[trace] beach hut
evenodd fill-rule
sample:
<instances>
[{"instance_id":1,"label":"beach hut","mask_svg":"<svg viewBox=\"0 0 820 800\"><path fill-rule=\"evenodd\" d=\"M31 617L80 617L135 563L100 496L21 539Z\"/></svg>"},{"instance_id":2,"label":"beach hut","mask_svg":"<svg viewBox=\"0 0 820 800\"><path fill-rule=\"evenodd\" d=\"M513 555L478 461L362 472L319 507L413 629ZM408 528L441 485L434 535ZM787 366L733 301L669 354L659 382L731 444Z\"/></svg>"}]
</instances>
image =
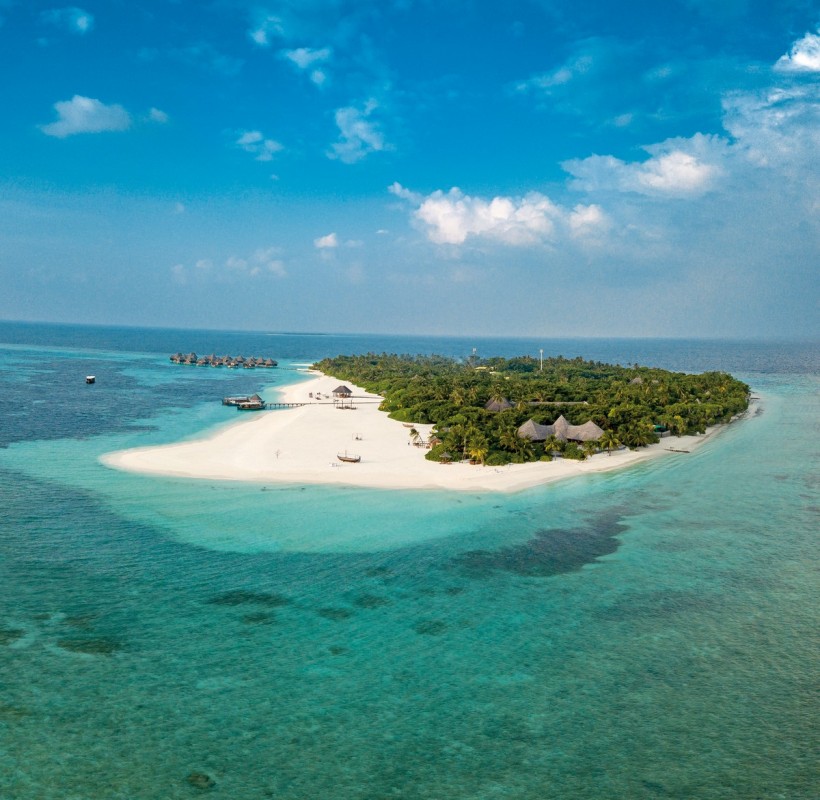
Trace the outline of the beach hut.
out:
<instances>
[{"instance_id":1,"label":"beach hut","mask_svg":"<svg viewBox=\"0 0 820 800\"><path fill-rule=\"evenodd\" d=\"M447 464L452 463L453 457L451 453L446 451L441 453L439 457L439 463L445 463Z\"/></svg>"},{"instance_id":2,"label":"beach hut","mask_svg":"<svg viewBox=\"0 0 820 800\"><path fill-rule=\"evenodd\" d=\"M335 389L333 390L332 394L334 398L344 399L352 397L352 390L348 387L344 385L340 385Z\"/></svg>"}]
</instances>

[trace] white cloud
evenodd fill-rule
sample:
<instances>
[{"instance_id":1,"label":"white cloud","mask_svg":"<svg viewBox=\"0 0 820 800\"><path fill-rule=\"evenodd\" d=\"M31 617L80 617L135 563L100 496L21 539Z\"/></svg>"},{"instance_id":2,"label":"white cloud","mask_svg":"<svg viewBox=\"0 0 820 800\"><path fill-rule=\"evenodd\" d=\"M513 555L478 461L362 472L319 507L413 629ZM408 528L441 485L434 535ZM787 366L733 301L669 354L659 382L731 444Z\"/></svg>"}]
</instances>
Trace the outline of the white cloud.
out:
<instances>
[{"instance_id":1,"label":"white cloud","mask_svg":"<svg viewBox=\"0 0 820 800\"><path fill-rule=\"evenodd\" d=\"M148 111L148 119L153 122L164 124L168 122L169 118L168 114L161 110L153 107Z\"/></svg>"},{"instance_id":2,"label":"white cloud","mask_svg":"<svg viewBox=\"0 0 820 800\"><path fill-rule=\"evenodd\" d=\"M813 83L808 85L785 88L774 88L758 93L733 93L723 98L724 126L735 139L734 148L738 155L760 167L776 168L794 180L800 181L806 187L818 185L817 154L820 150L820 85Z\"/></svg>"},{"instance_id":3,"label":"white cloud","mask_svg":"<svg viewBox=\"0 0 820 800\"><path fill-rule=\"evenodd\" d=\"M257 161L267 162L272 160L274 154L282 150L284 146L274 140L266 138L260 131L243 131L239 136L235 143L239 148L253 155Z\"/></svg>"},{"instance_id":4,"label":"white cloud","mask_svg":"<svg viewBox=\"0 0 820 800\"><path fill-rule=\"evenodd\" d=\"M373 99L369 99L361 109L351 106L338 109L335 113L335 121L339 129L340 135L339 141L335 142L327 154L329 158L338 159L346 163L354 163L364 158L370 153L390 149L377 123L371 119L372 113L378 109L378 103Z\"/></svg>"},{"instance_id":5,"label":"white cloud","mask_svg":"<svg viewBox=\"0 0 820 800\"><path fill-rule=\"evenodd\" d=\"M244 258L234 255L226 259L225 266L233 272L255 278L267 274L282 278L287 276L284 262L279 257L279 249L274 247L256 249L250 256Z\"/></svg>"},{"instance_id":6,"label":"white cloud","mask_svg":"<svg viewBox=\"0 0 820 800\"><path fill-rule=\"evenodd\" d=\"M286 50L282 51L282 55L302 70L306 70L318 63L326 62L331 56L332 52L331 48L314 49L303 47L290 50Z\"/></svg>"},{"instance_id":7,"label":"white cloud","mask_svg":"<svg viewBox=\"0 0 820 800\"><path fill-rule=\"evenodd\" d=\"M333 51L329 48L314 49L303 47L295 49L280 51L280 55L297 67L300 71L308 73L308 77L316 86L321 87L327 82L327 76L326 71L318 66L330 60Z\"/></svg>"},{"instance_id":8,"label":"white cloud","mask_svg":"<svg viewBox=\"0 0 820 800\"><path fill-rule=\"evenodd\" d=\"M804 37L794 43L789 53L782 56L775 64L775 70L786 72L820 72L820 35L808 32Z\"/></svg>"},{"instance_id":9,"label":"white cloud","mask_svg":"<svg viewBox=\"0 0 820 800\"><path fill-rule=\"evenodd\" d=\"M77 7L66 7L68 8L52 9L43 11L40 16L41 22L63 28L70 32L82 35L91 31L94 26L94 15Z\"/></svg>"},{"instance_id":10,"label":"white cloud","mask_svg":"<svg viewBox=\"0 0 820 800\"><path fill-rule=\"evenodd\" d=\"M251 275L257 275L263 272L274 275L278 277L286 277L287 274L283 260L276 257L279 253L278 248L273 247L256 249L251 258L252 266L251 271Z\"/></svg>"},{"instance_id":11,"label":"white cloud","mask_svg":"<svg viewBox=\"0 0 820 800\"><path fill-rule=\"evenodd\" d=\"M609 226L609 220L600 207L578 205L571 211L555 204L543 194L533 192L521 197L498 196L488 199L466 195L458 187L445 192L438 190L425 197L421 197L398 184L389 187L390 192L417 205L412 216L422 227L431 241L438 244L460 245L472 238L480 238L516 246L536 245L553 241L565 231L576 238L591 237Z\"/></svg>"},{"instance_id":12,"label":"white cloud","mask_svg":"<svg viewBox=\"0 0 820 800\"><path fill-rule=\"evenodd\" d=\"M255 18L253 27L248 32L249 37L258 45L264 47L268 47L272 42L273 38L281 37L283 33L282 20L276 16L264 13L258 13Z\"/></svg>"},{"instance_id":13,"label":"white cloud","mask_svg":"<svg viewBox=\"0 0 820 800\"><path fill-rule=\"evenodd\" d=\"M525 93L535 91L549 94L552 88L567 84L580 75L588 73L594 65L594 58L589 53L582 53L569 60L563 65L549 72L538 74L516 84L514 88L518 92Z\"/></svg>"},{"instance_id":14,"label":"white cloud","mask_svg":"<svg viewBox=\"0 0 820 800\"><path fill-rule=\"evenodd\" d=\"M660 144L645 147L651 158L641 162L625 162L612 156L591 156L587 158L568 161L562 165L575 179L572 183L573 188L589 191L605 191L612 190L658 196L685 197L700 195L712 188L721 171L719 163L727 144L722 138L697 134L690 139L672 139Z\"/></svg>"},{"instance_id":15,"label":"white cloud","mask_svg":"<svg viewBox=\"0 0 820 800\"><path fill-rule=\"evenodd\" d=\"M586 206L579 204L574 207L568 218L568 222L571 234L574 238L585 239L594 238L609 231L611 227L611 222L608 216L599 205L594 204Z\"/></svg>"},{"instance_id":16,"label":"white cloud","mask_svg":"<svg viewBox=\"0 0 820 800\"><path fill-rule=\"evenodd\" d=\"M338 247L338 238L336 233L332 232L324 236L319 237L314 240L314 246L319 249L330 249Z\"/></svg>"},{"instance_id":17,"label":"white cloud","mask_svg":"<svg viewBox=\"0 0 820 800\"><path fill-rule=\"evenodd\" d=\"M58 116L58 121L39 126L46 135L61 138L82 133L95 133L109 131L123 131L131 126L131 115L120 105L107 105L96 99L75 95L71 100L58 102L53 104Z\"/></svg>"}]
</instances>

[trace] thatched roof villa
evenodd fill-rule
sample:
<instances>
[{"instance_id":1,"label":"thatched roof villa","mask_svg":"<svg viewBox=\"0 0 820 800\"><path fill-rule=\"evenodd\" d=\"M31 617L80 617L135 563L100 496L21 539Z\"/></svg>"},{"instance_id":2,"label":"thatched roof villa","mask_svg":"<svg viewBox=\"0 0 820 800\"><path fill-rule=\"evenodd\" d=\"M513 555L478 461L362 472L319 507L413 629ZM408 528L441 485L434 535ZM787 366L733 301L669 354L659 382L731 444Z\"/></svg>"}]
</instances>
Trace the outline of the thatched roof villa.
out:
<instances>
[{"instance_id":1,"label":"thatched roof villa","mask_svg":"<svg viewBox=\"0 0 820 800\"><path fill-rule=\"evenodd\" d=\"M332 393L333 397L340 398L348 398L352 397L352 390L348 387L344 385L339 385Z\"/></svg>"},{"instance_id":2,"label":"thatched roof villa","mask_svg":"<svg viewBox=\"0 0 820 800\"><path fill-rule=\"evenodd\" d=\"M577 442L598 441L604 432L597 424L590 420L581 425L571 425L562 415L551 425L544 425L536 423L532 418L519 427L518 436L535 442L544 441L554 435L559 441L573 441Z\"/></svg>"}]
</instances>

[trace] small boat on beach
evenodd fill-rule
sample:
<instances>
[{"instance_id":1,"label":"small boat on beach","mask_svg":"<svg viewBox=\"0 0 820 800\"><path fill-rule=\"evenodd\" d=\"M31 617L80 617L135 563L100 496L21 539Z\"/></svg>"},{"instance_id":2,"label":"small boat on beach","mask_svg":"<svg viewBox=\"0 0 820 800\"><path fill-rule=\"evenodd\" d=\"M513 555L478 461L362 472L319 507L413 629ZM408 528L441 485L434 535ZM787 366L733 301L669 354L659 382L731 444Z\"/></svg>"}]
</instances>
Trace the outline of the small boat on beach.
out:
<instances>
[{"instance_id":1,"label":"small boat on beach","mask_svg":"<svg viewBox=\"0 0 820 800\"><path fill-rule=\"evenodd\" d=\"M337 457L340 461L348 463L359 463L361 460L361 455L348 454L346 450L344 454L337 454Z\"/></svg>"}]
</instances>

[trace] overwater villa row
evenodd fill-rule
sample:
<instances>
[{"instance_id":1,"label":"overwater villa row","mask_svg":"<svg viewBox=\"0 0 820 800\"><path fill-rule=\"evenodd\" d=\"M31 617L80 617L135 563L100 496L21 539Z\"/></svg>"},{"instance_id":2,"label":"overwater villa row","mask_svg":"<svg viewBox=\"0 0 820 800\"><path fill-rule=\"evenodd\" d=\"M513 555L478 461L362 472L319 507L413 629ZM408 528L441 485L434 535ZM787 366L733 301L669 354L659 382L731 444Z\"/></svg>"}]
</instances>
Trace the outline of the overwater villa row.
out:
<instances>
[{"instance_id":1,"label":"overwater villa row","mask_svg":"<svg viewBox=\"0 0 820 800\"><path fill-rule=\"evenodd\" d=\"M246 358L241 355L234 357L229 355L223 356L217 356L213 354L199 358L196 353L191 352L187 354L177 353L170 356L170 361L173 363L189 365L219 367L252 369L257 368L273 368L278 366L278 362L271 358L258 358L254 357Z\"/></svg>"}]
</instances>

